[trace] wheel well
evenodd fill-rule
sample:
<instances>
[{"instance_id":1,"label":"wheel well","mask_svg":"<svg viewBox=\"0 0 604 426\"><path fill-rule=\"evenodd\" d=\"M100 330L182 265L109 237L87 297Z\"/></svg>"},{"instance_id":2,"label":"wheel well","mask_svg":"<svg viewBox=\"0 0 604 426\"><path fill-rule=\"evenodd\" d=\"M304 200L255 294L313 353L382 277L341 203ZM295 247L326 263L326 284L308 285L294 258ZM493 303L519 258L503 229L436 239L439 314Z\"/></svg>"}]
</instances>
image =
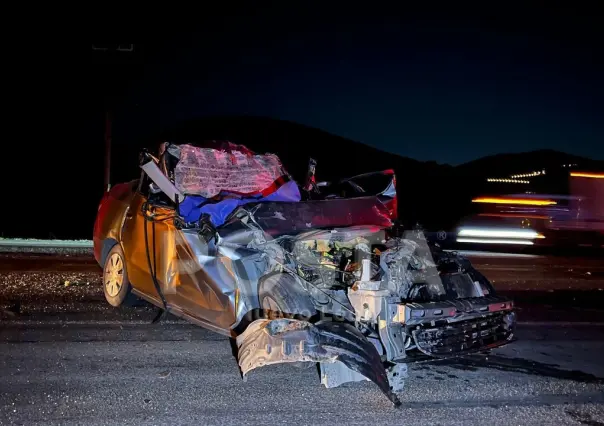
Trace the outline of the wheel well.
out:
<instances>
[{"instance_id":1,"label":"wheel well","mask_svg":"<svg viewBox=\"0 0 604 426\"><path fill-rule=\"evenodd\" d=\"M313 299L312 298L311 294L305 286L300 282L300 278L294 274L289 272L279 271L272 271L262 276L258 281L257 289L256 293L259 300L260 298L260 293L263 285L265 281L274 276L280 276L278 275L286 276L290 276L296 283L297 287L303 291L303 292L308 294L309 298Z\"/></svg>"},{"instance_id":2,"label":"wheel well","mask_svg":"<svg viewBox=\"0 0 604 426\"><path fill-rule=\"evenodd\" d=\"M258 293L260 306L262 310L262 296L264 292L272 297L281 309L285 309L284 313L297 315L303 310L307 308L312 311L316 311L316 307L311 295L295 275L288 273L278 273L274 274L269 274L260 284ZM274 280L272 285L267 288L263 288L265 284L270 279Z\"/></svg>"},{"instance_id":3,"label":"wheel well","mask_svg":"<svg viewBox=\"0 0 604 426\"><path fill-rule=\"evenodd\" d=\"M282 275L280 274L288 275L292 275L295 279L294 275L287 272L276 271L272 271L260 277L258 280L256 293L259 298L260 294L260 291L264 282L269 278L276 275Z\"/></svg>"},{"instance_id":4,"label":"wheel well","mask_svg":"<svg viewBox=\"0 0 604 426\"><path fill-rule=\"evenodd\" d=\"M100 264L104 266L106 258L110 251L114 246L118 244L118 241L113 238L108 238L103 241L103 242L100 259Z\"/></svg>"}]
</instances>

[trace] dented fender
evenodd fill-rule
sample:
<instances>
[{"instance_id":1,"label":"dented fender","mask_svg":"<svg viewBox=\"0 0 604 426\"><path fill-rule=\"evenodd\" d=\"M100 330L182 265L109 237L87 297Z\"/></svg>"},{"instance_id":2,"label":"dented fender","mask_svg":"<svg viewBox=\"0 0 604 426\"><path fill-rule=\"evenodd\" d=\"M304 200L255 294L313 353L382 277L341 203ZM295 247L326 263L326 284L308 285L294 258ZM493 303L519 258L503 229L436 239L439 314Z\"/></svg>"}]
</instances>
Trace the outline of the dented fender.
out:
<instances>
[{"instance_id":1,"label":"dented fender","mask_svg":"<svg viewBox=\"0 0 604 426\"><path fill-rule=\"evenodd\" d=\"M340 322L320 322L315 324L305 321L284 318L275 320L261 319L252 322L242 334L237 337L238 360L244 380L249 372L256 368L271 364L295 362L324 362L331 363L339 361L352 370L357 372L376 384L395 406L401 404L391 389L387 374L379 354L373 344L369 341L352 325Z\"/></svg>"}]
</instances>

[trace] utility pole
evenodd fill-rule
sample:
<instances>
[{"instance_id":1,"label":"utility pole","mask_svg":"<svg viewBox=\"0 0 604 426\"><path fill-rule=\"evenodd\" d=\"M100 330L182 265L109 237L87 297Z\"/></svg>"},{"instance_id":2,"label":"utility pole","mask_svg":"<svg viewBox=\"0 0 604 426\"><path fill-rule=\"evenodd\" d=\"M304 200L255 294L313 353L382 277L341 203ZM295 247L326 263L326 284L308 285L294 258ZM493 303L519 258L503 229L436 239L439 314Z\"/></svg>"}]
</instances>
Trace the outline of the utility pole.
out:
<instances>
[{"instance_id":1,"label":"utility pole","mask_svg":"<svg viewBox=\"0 0 604 426\"><path fill-rule=\"evenodd\" d=\"M134 52L134 44L92 44L92 51L93 51L103 56L103 60L100 61L105 77L103 82L105 98L105 125L104 148L104 190L109 191L111 187L111 158L113 109L115 108L115 100L119 77L115 71L124 69L121 63L126 57L121 56Z\"/></svg>"},{"instance_id":2,"label":"utility pole","mask_svg":"<svg viewBox=\"0 0 604 426\"><path fill-rule=\"evenodd\" d=\"M111 112L107 109L105 120L105 152L104 175L104 187L106 191L109 191L111 187L110 178L111 154L111 150L112 134L111 135L112 127L112 117Z\"/></svg>"}]
</instances>

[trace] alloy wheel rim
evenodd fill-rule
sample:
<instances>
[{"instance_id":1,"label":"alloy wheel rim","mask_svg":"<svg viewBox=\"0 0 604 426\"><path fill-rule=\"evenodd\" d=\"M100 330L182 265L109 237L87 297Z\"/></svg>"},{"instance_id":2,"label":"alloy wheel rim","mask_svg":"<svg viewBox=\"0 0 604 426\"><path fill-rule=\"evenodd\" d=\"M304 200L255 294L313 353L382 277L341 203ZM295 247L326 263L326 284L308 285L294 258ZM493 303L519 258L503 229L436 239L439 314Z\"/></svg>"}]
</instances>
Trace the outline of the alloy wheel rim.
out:
<instances>
[{"instance_id":1,"label":"alloy wheel rim","mask_svg":"<svg viewBox=\"0 0 604 426\"><path fill-rule=\"evenodd\" d=\"M114 297L118 294L123 285L124 273L123 261L121 257L118 253L113 253L109 259L105 268L104 275L104 279L105 287L106 291L109 296Z\"/></svg>"}]
</instances>

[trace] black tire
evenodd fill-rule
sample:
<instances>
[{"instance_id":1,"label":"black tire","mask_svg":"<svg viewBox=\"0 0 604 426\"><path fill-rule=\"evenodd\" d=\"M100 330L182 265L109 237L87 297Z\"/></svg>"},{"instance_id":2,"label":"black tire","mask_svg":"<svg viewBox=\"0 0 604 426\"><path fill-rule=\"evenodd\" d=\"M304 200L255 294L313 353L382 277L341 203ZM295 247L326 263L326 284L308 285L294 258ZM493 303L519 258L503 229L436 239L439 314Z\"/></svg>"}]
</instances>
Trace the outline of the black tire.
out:
<instances>
[{"instance_id":1,"label":"black tire","mask_svg":"<svg viewBox=\"0 0 604 426\"><path fill-rule=\"evenodd\" d=\"M129 281L126 266L125 257L120 245L116 243L106 256L103 268L103 288L105 297L108 303L114 307L118 307L122 305L129 305L137 299L132 292L132 287Z\"/></svg>"},{"instance_id":2,"label":"black tire","mask_svg":"<svg viewBox=\"0 0 604 426\"><path fill-rule=\"evenodd\" d=\"M259 301L261 309L265 317L270 318L292 318L310 321L317 317L317 312L309 294L294 277L288 274L280 273L276 273L267 276L262 280L259 286Z\"/></svg>"}]
</instances>

